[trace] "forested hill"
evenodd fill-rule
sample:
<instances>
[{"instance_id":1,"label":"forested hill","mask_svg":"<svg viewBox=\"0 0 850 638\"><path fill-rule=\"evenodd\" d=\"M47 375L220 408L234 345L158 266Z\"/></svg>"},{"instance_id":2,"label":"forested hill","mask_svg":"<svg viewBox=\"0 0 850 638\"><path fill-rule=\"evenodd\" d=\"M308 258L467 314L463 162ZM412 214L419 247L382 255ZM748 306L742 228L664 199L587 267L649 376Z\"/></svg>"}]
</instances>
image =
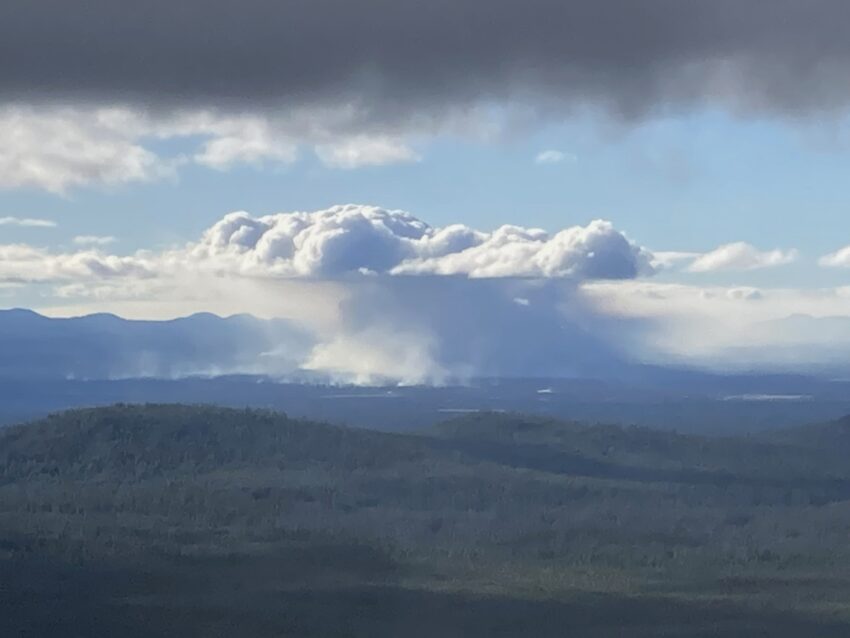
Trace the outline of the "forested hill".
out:
<instances>
[{"instance_id":1,"label":"forested hill","mask_svg":"<svg viewBox=\"0 0 850 638\"><path fill-rule=\"evenodd\" d=\"M364 472L406 463L472 465L483 462L506 468L524 468L565 476L635 477L656 474L660 480L687 481L714 476L725 481L771 480L778 484L803 480L850 478L850 468L839 453L850 446L850 418L829 424L794 428L761 437L702 437L646 428L580 424L518 414L480 413L466 415L408 435L342 427L296 419L270 411L182 405L117 405L113 407L67 411L36 422L0 430L0 474L7 482L45 475L87 481L104 476L140 482L162 474L193 476L242 468L278 468L315 464L338 470Z\"/></svg>"},{"instance_id":2,"label":"forested hill","mask_svg":"<svg viewBox=\"0 0 850 638\"><path fill-rule=\"evenodd\" d=\"M423 448L415 438L340 427L288 418L284 415L267 411L179 405L118 406L104 408L75 410L54 415L34 423L0 430L0 470L8 481L43 474L84 481L96 480L104 476L134 481L143 481L162 475L187 477L242 468L256 470L314 463L343 470L366 469L397 462L422 452Z\"/></svg>"},{"instance_id":3,"label":"forested hill","mask_svg":"<svg viewBox=\"0 0 850 638\"><path fill-rule=\"evenodd\" d=\"M72 411L0 432L0 635L75 636L238 635L267 636L522 635L533 625L539 637L562 636L565 626L587 636L749 636L850 635L850 550L850 468L837 453L847 429L841 423L764 438L703 438L645 429L585 425L510 414L471 414L413 434L394 434L294 420L272 412L175 405L120 406Z\"/></svg>"},{"instance_id":4,"label":"forested hill","mask_svg":"<svg viewBox=\"0 0 850 638\"><path fill-rule=\"evenodd\" d=\"M830 453L846 458L850 451L850 415L840 419L825 423L818 423L801 427L785 428L775 431L765 433L760 437L764 440L786 445L818 450L821 454Z\"/></svg>"},{"instance_id":5,"label":"forested hill","mask_svg":"<svg viewBox=\"0 0 850 638\"><path fill-rule=\"evenodd\" d=\"M757 480L779 483L798 483L821 479L842 479L850 477L850 467L836 449L850 448L850 418L826 425L785 429L775 435L731 437L704 437L642 427L573 423L534 416L497 413L476 413L442 423L429 430L430 434L447 442L450 448L463 450L471 456L497 459L509 466L526 466L565 474L624 475L685 482L715 478L719 481L734 482Z\"/></svg>"}]
</instances>

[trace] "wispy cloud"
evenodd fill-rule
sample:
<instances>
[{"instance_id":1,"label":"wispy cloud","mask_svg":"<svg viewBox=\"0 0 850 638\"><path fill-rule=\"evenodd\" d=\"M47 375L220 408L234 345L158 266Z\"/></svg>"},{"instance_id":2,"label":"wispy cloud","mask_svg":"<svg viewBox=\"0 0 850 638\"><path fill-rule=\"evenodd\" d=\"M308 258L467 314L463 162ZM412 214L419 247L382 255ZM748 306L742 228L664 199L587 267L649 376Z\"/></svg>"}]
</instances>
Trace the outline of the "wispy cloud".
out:
<instances>
[{"instance_id":1,"label":"wispy cloud","mask_svg":"<svg viewBox=\"0 0 850 638\"><path fill-rule=\"evenodd\" d=\"M50 220L34 218L25 218L10 216L0 217L0 226L36 227L37 228L52 228L57 226L56 222Z\"/></svg>"},{"instance_id":2,"label":"wispy cloud","mask_svg":"<svg viewBox=\"0 0 850 638\"><path fill-rule=\"evenodd\" d=\"M534 161L539 165L548 165L557 164L565 162L575 162L577 158L572 154L566 153L559 150L551 149L549 150L545 150L537 154Z\"/></svg>"},{"instance_id":3,"label":"wispy cloud","mask_svg":"<svg viewBox=\"0 0 850 638\"><path fill-rule=\"evenodd\" d=\"M104 246L115 242L116 238L112 236L80 235L73 238L73 242L77 245L85 245Z\"/></svg>"},{"instance_id":4,"label":"wispy cloud","mask_svg":"<svg viewBox=\"0 0 850 638\"><path fill-rule=\"evenodd\" d=\"M390 164L416 162L421 160L421 156L402 140L378 137L372 138L368 136L357 136L350 139L345 139L336 143L317 146L315 150L319 159L327 165L335 168L352 169L364 166L378 166Z\"/></svg>"},{"instance_id":5,"label":"wispy cloud","mask_svg":"<svg viewBox=\"0 0 850 638\"><path fill-rule=\"evenodd\" d=\"M652 251L653 257L652 266L659 270L665 270L679 267L684 263L691 263L702 255L702 253L681 251Z\"/></svg>"},{"instance_id":6,"label":"wispy cloud","mask_svg":"<svg viewBox=\"0 0 850 638\"><path fill-rule=\"evenodd\" d=\"M754 270L780 266L794 262L798 258L798 253L795 249L787 250L778 249L767 251L761 251L752 245L745 242L736 242L721 246L696 258L690 265L687 270L691 272L699 273L729 270Z\"/></svg>"}]
</instances>

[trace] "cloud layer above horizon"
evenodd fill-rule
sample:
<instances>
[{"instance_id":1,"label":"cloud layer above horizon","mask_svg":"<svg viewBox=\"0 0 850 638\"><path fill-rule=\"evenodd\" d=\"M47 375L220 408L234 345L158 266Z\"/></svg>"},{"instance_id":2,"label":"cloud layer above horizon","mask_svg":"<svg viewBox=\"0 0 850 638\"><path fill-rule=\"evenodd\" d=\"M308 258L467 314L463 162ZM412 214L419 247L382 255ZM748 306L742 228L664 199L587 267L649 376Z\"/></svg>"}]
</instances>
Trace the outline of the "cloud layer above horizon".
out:
<instances>
[{"instance_id":1,"label":"cloud layer above horizon","mask_svg":"<svg viewBox=\"0 0 850 638\"><path fill-rule=\"evenodd\" d=\"M264 278L336 278L351 275L434 275L476 278L562 278L578 281L590 279L625 279L654 273L651 254L628 239L609 222L597 219L586 226L569 227L551 235L544 230L507 225L486 233L458 223L437 229L403 211L386 210L375 206L344 205L313 212L294 212L255 217L246 212L229 213L209 228L197 242L159 252L143 251L124 256L104 254L99 248L114 240L110 237L76 237L76 243L95 247L70 253L55 253L24 244L0 245L0 281L52 282L125 278L154 279L181 270L219 275Z\"/></svg>"},{"instance_id":2,"label":"cloud layer above horizon","mask_svg":"<svg viewBox=\"0 0 850 638\"><path fill-rule=\"evenodd\" d=\"M342 205L321 210L254 216L242 210L227 214L187 245L112 255L113 236L77 235L71 243L76 247L63 252L26 244L0 244L0 281L6 297L30 290L49 302L42 309L74 308L72 314L104 310L137 317L170 317L208 309L224 314L245 312L289 318L305 336L298 350L305 354L295 361L284 352L264 362L264 369L307 370L350 381L400 380L406 382L437 382L489 375L591 375L627 369L629 361L716 361L722 351L725 365L743 365L737 343L754 341L750 328L792 312L850 312L849 296L838 290L816 296L737 285L723 288L652 282L649 277L674 271L685 277L716 270L744 273L756 269L781 267L797 256L795 250L764 250L734 241L705 253L651 252L602 219L552 232L508 224L486 232L459 223L435 228L409 213L372 206ZM40 220L30 231L47 234L54 228L48 220Z\"/></svg>"},{"instance_id":3,"label":"cloud layer above horizon","mask_svg":"<svg viewBox=\"0 0 850 638\"><path fill-rule=\"evenodd\" d=\"M850 10L842 0L703 1L699 0L440 0L424 3L414 0L315 0L308 2L201 0L147 0L132 4L100 0L9 0L0 6L0 36L4 54L0 63L0 85L5 94L28 100L123 101L160 107L230 104L234 108L259 105L351 103L386 121L477 102L533 96L540 108L597 103L624 117L639 117L662 108L711 102L741 111L756 110L796 113L847 106L850 92L843 79L850 57L850 49L844 29Z\"/></svg>"},{"instance_id":4,"label":"cloud layer above horizon","mask_svg":"<svg viewBox=\"0 0 850 638\"><path fill-rule=\"evenodd\" d=\"M404 211L389 211L375 207L348 205L310 213L288 213L255 218L244 212L231 213L209 229L200 242L189 250L196 260L230 263L241 272L267 272L282 276L338 276L356 272L398 275L456 275L474 278L510 277L592 279L624 279L652 273L651 258L648 252L631 242L608 221L596 220L587 225L568 228L551 235L544 230L506 225L488 233L460 224L435 229Z\"/></svg>"},{"instance_id":5,"label":"cloud layer above horizon","mask_svg":"<svg viewBox=\"0 0 850 638\"><path fill-rule=\"evenodd\" d=\"M382 373L406 380L541 370L569 375L619 365L629 357L690 356L754 341L748 327L793 312L850 312L843 289L786 291L775 286L818 273L833 287L841 273L810 268L850 268L850 248L806 241L803 231L768 232L729 211L772 215L772 228L783 228L793 206L840 206L840 191L816 197L782 199L812 185L790 173L782 198L763 195L772 157L752 156L753 173L713 165L792 128L850 122L850 41L845 34L850 8L844 0L438 0L243 0L85 0L9 0L0 5L0 188L11 192L0 219L0 295L33 304L165 314L212 309L293 317L314 339L298 366L363 379ZM185 202L214 182L229 206L271 210L281 195L306 208L359 197L423 209L456 205L464 211L433 226L407 212L359 205L262 215L239 211L208 216L210 197L189 213ZM452 201L427 199L443 173L490 175L501 182L474 201L446 190ZM505 141L505 158L485 170L462 150ZM645 159L674 175L671 182L639 184ZM120 223L102 221L139 192L139 206ZM729 229L683 228L698 213L713 223L715 210ZM728 132L731 120L758 127L769 124L742 141ZM173 194L166 205L151 210L150 230L129 241L147 210ZM610 130L647 138L632 145L606 142ZM577 210L595 211L578 225L558 213ZM399 164L396 182L377 170L350 171ZM813 165L811 178L839 179L828 171ZM637 217L643 214L665 228L658 233ZM302 194L286 191L305 176ZM573 130L599 127L584 140ZM718 189L737 171L741 182ZM664 130L684 119L684 132ZM501 222L490 226L489 206ZM188 216L172 225L176 210Z\"/></svg>"},{"instance_id":6,"label":"cloud layer above horizon","mask_svg":"<svg viewBox=\"0 0 850 638\"><path fill-rule=\"evenodd\" d=\"M423 141L445 134L488 139L505 134L512 126L564 120L588 110L619 122L632 123L684 112L716 109L741 116L801 118L846 114L850 99L846 70L850 65L850 46L844 32L850 9L842 0L784 0L741 2L734 0L440 0L424 3L417 0L274 2L267 0L144 0L135 4L108 0L9 0L0 6L0 137L7 141L0 150L0 188L36 188L62 194L78 186L120 184L173 178L188 163L222 171L237 165L290 165L307 151L329 168L344 169L421 161ZM197 148L175 157L161 157L152 140L190 140ZM536 159L543 164L563 161L571 155L550 149Z\"/></svg>"},{"instance_id":7,"label":"cloud layer above horizon","mask_svg":"<svg viewBox=\"0 0 850 638\"><path fill-rule=\"evenodd\" d=\"M112 304L152 303L161 306L189 300L191 311L208 310L224 301L233 312L255 311L262 300L299 326L301 357L295 360L291 345L262 362L264 371L274 371L273 362L279 362L283 371L306 370L347 381L441 382L478 376L577 375L615 368L621 357L613 344L629 332L608 330L615 320L596 313L582 298L579 287L585 281L630 279L653 274L652 255L603 219L549 234L545 230L507 225L486 233L458 223L435 228L406 212L370 206L346 205L312 212L292 212L255 217L246 212L229 213L206 230L198 240L179 247L118 256L105 252L113 237L78 236L73 252L55 252L24 244L0 245L0 283L46 288L52 297L98 309Z\"/></svg>"}]
</instances>

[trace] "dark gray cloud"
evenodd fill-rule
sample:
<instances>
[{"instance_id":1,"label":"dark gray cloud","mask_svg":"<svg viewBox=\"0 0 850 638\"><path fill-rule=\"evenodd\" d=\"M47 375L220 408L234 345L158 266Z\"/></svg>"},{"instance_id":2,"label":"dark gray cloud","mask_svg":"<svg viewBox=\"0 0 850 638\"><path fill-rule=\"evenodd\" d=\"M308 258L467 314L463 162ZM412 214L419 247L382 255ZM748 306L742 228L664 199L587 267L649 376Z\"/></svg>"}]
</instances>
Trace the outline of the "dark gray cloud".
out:
<instances>
[{"instance_id":1,"label":"dark gray cloud","mask_svg":"<svg viewBox=\"0 0 850 638\"><path fill-rule=\"evenodd\" d=\"M584 103L600 104L618 116L631 117L708 102L741 111L756 110L792 114L843 107L850 101L850 38L846 37L850 6L845 0L246 0L5 0L0 6L0 90L5 101L57 100L120 101L170 107L205 105L246 108L354 101L380 119L439 111L453 106L510 99L557 113Z\"/></svg>"}]
</instances>

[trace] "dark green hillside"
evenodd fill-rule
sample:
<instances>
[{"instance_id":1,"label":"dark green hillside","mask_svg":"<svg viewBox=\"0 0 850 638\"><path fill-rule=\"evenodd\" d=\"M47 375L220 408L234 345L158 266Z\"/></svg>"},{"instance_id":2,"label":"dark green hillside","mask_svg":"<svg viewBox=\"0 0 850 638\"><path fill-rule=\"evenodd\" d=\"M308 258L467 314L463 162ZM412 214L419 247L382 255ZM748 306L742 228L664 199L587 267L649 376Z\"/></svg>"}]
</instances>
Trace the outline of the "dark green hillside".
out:
<instances>
[{"instance_id":1,"label":"dark green hillside","mask_svg":"<svg viewBox=\"0 0 850 638\"><path fill-rule=\"evenodd\" d=\"M422 458L424 448L413 438L293 420L273 412L176 405L119 406L64 412L33 424L6 429L0 432L0 479L9 482L46 474L69 479L96 480L109 478L140 482L162 476L195 476L210 472L233 471L243 467L284 469L306 463L325 464L342 471L357 469L372 469Z\"/></svg>"},{"instance_id":2,"label":"dark green hillside","mask_svg":"<svg viewBox=\"0 0 850 638\"><path fill-rule=\"evenodd\" d=\"M762 439L792 446L815 450L822 455L829 451L842 456L850 452L850 415L843 418L829 422L779 430L761 435Z\"/></svg>"},{"instance_id":3,"label":"dark green hillside","mask_svg":"<svg viewBox=\"0 0 850 638\"><path fill-rule=\"evenodd\" d=\"M744 483L763 486L792 484L811 488L831 486L839 491L849 486L850 466L841 460L825 454L810 442L808 434L798 437L808 445L799 445L793 435L788 438L704 437L646 428L579 424L526 415L498 413L477 413L439 424L431 430L434 436L449 443L448 447L464 450L470 456L493 459L510 466L534 468L556 473L584 475L645 481L727 485ZM846 436L850 446L850 425L845 433L831 430L824 434L823 449L832 447L826 439ZM800 428L801 434L809 428Z\"/></svg>"},{"instance_id":4,"label":"dark green hillside","mask_svg":"<svg viewBox=\"0 0 850 638\"><path fill-rule=\"evenodd\" d=\"M520 636L534 628L536 636L850 636L850 468L834 454L828 429L816 445L809 436L786 433L778 439L707 439L637 428L590 426L505 414L470 414L414 436L348 429L295 420L270 412L173 405L150 405L71 411L0 433L0 635L36 636Z\"/></svg>"}]
</instances>

